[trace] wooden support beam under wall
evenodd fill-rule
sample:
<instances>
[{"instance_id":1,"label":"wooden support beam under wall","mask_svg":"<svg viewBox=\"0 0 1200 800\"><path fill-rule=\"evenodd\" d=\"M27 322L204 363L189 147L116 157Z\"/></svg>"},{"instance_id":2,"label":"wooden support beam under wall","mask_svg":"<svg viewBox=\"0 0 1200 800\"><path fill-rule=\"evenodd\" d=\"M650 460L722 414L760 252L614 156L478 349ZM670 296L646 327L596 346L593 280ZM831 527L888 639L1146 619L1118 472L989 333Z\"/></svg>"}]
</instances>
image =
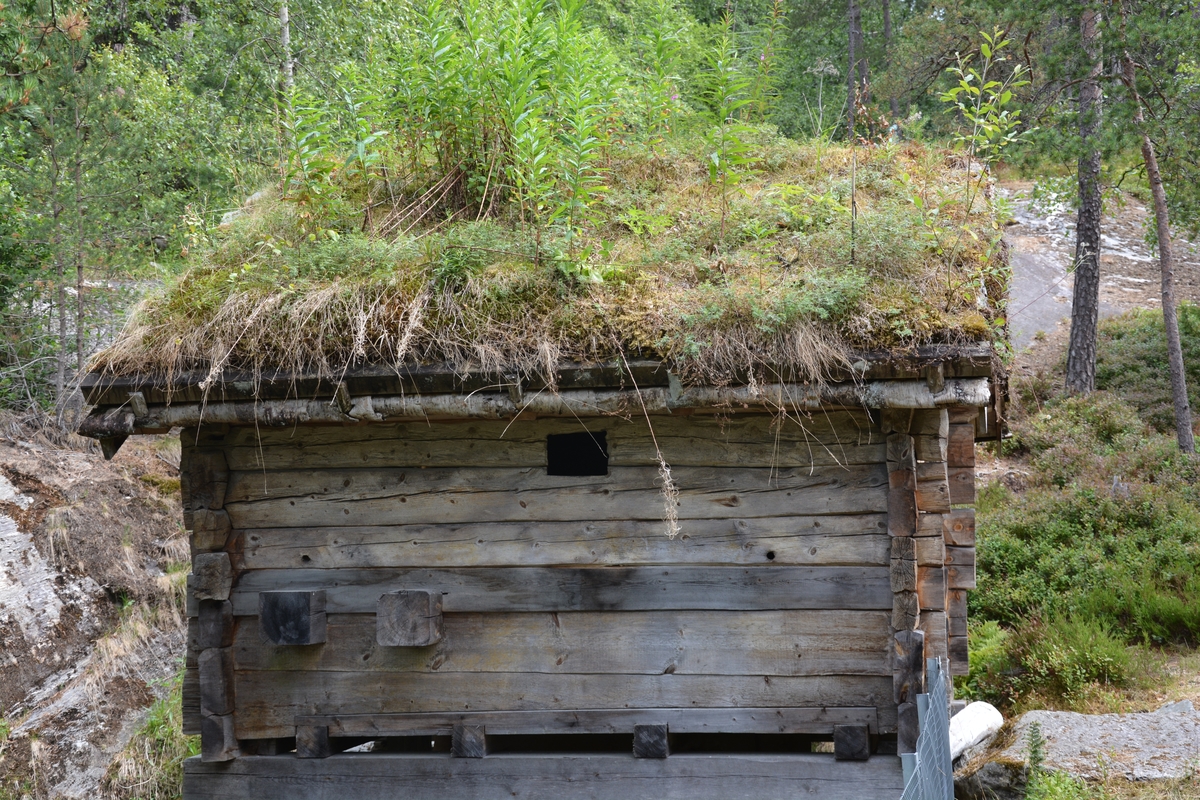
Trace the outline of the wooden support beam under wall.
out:
<instances>
[{"instance_id":1,"label":"wooden support beam under wall","mask_svg":"<svg viewBox=\"0 0 1200 800\"><path fill-rule=\"evenodd\" d=\"M453 726L452 732L451 755L458 758L483 758L487 753L487 736L485 726L477 726L460 724Z\"/></svg>"},{"instance_id":2,"label":"wooden support beam under wall","mask_svg":"<svg viewBox=\"0 0 1200 800\"><path fill-rule=\"evenodd\" d=\"M664 759L669 756L669 730L667 724L639 724L634 726L633 747L633 755L637 758L649 758Z\"/></svg>"},{"instance_id":3,"label":"wooden support beam under wall","mask_svg":"<svg viewBox=\"0 0 1200 800\"><path fill-rule=\"evenodd\" d=\"M870 739L869 732L866 726L840 725L834 728L833 739L835 760L842 761L866 761L870 755Z\"/></svg>"}]
</instances>

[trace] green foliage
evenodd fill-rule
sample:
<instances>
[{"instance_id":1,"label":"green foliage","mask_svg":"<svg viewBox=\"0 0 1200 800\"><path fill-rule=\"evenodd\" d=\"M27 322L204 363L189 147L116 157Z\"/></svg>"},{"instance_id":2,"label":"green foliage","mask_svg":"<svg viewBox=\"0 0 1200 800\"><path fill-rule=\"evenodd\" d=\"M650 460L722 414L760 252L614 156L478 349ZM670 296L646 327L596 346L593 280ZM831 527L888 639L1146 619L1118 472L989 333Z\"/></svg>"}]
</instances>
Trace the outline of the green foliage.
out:
<instances>
[{"instance_id":1,"label":"green foliage","mask_svg":"<svg viewBox=\"0 0 1200 800\"><path fill-rule=\"evenodd\" d=\"M1100 325L1097 346L1097 387L1119 396L1136 408L1140 416L1161 432L1173 432L1175 425L1167 365L1166 340L1161 311L1140 310L1102 321ZM1185 302L1177 310L1185 371L1192 407L1200 407L1200 307Z\"/></svg>"},{"instance_id":2,"label":"green foliage","mask_svg":"<svg viewBox=\"0 0 1200 800\"><path fill-rule=\"evenodd\" d=\"M1010 665L998 671L989 655L992 693L1009 702L1034 691L1075 699L1089 682L1117 681L1121 674L1117 643L1195 643L1200 640L1200 509L1197 499L1197 464L1178 453L1173 439L1144 426L1133 407L1102 391L1092 396L1053 400L1017 430L1019 445L1030 456L1029 486L1019 496L997 483L980 492L978 554L979 588L969 598L973 618L1000 622L1012 631L1003 645ZM1104 676L1087 672L1086 664L1105 668ZM1026 623L1035 617L1046 621L1043 626ZM1082 653L1082 667L1071 653Z\"/></svg>"},{"instance_id":3,"label":"green foliage","mask_svg":"<svg viewBox=\"0 0 1200 800\"><path fill-rule=\"evenodd\" d=\"M720 245L725 245L726 222L732 194L746 171L759 160L746 140L753 130L739 121L742 110L754 102L748 92L753 82L743 73L733 39L733 19L729 13L722 18L715 44L709 56L709 86L707 98L715 124L706 138L710 149L707 166L710 182L720 191Z\"/></svg>"},{"instance_id":4,"label":"green foliage","mask_svg":"<svg viewBox=\"0 0 1200 800\"><path fill-rule=\"evenodd\" d=\"M998 161L1004 149L1022 140L1028 133L1023 129L1020 111L1011 107L1015 91L1030 84L1028 67L1020 65L1005 70L1009 57L1004 52L1012 43L999 27L991 33L980 31L979 53L983 60L978 68L972 65L973 57L959 57L957 63L946 70L956 81L956 85L942 94L941 99L955 109L969 127L969 131L955 134L954 138L971 157L989 165ZM998 80L994 77L998 72L1002 76Z\"/></svg>"},{"instance_id":5,"label":"green foliage","mask_svg":"<svg viewBox=\"0 0 1200 800\"><path fill-rule=\"evenodd\" d=\"M183 776L183 760L200 754L200 740L198 736L185 736L182 732L182 672L169 681L167 695L152 704L144 724L113 762L104 778L105 795L120 800L174 800L178 798Z\"/></svg>"}]
</instances>

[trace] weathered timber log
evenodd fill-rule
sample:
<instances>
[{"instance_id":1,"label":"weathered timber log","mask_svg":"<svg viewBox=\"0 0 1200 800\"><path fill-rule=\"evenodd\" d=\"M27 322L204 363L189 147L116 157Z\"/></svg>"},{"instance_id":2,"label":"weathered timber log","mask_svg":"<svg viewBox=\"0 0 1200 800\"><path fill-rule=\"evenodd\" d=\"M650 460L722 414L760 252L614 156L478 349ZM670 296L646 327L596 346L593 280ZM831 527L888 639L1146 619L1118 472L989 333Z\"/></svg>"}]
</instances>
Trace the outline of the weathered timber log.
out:
<instances>
[{"instance_id":1,"label":"weathered timber log","mask_svg":"<svg viewBox=\"0 0 1200 800\"><path fill-rule=\"evenodd\" d=\"M897 744L898 753L915 753L919 733L919 716L915 701L907 702L898 705L897 712L898 719Z\"/></svg>"},{"instance_id":2,"label":"weathered timber log","mask_svg":"<svg viewBox=\"0 0 1200 800\"><path fill-rule=\"evenodd\" d=\"M296 725L327 725L331 736L366 738L414 736L449 736L456 724L483 726L494 735L613 734L632 734L635 725L651 718L666 725L675 733L796 733L831 734L836 725L866 726L872 734L880 731L879 715L875 707L859 708L820 707L816 708L682 708L557 710L543 711L499 711L355 715L341 714L297 718Z\"/></svg>"},{"instance_id":3,"label":"weathered timber log","mask_svg":"<svg viewBox=\"0 0 1200 800\"><path fill-rule=\"evenodd\" d=\"M195 642L197 650L205 650L211 648L226 648L232 646L234 635L234 621L231 603L227 601L201 600L198 604L198 615L195 628Z\"/></svg>"},{"instance_id":4,"label":"weathered timber log","mask_svg":"<svg viewBox=\"0 0 1200 800\"><path fill-rule=\"evenodd\" d=\"M219 510L223 508L229 477L229 469L224 453L220 450L189 447L185 441L180 465L181 487L185 509L193 512L199 509Z\"/></svg>"},{"instance_id":5,"label":"weathered timber log","mask_svg":"<svg viewBox=\"0 0 1200 800\"><path fill-rule=\"evenodd\" d=\"M354 479L367 484L365 475L344 475L327 487L329 493L231 503L226 507L237 530L266 527L300 527L392 524L399 519L412 523L449 523L626 520L662 520L662 501L656 468L625 468L588 479L528 474L521 480L531 488L521 488L518 470L500 470L484 488L459 488L457 484L430 485L443 477L415 475L433 470L387 470L375 480L396 482L394 486L356 489ZM673 470L678 487L678 519L706 519L787 516L801 510L813 514L849 514L887 511L887 475L883 465L873 465L768 478L769 471L692 468ZM543 486L543 482L557 477L562 487Z\"/></svg>"},{"instance_id":6,"label":"weathered timber log","mask_svg":"<svg viewBox=\"0 0 1200 800\"><path fill-rule=\"evenodd\" d=\"M948 550L963 551L969 551L969 556L965 553L959 553L957 557L960 563L952 564L946 568L947 576L947 586L951 589L976 589L976 567L974 559L974 548L947 548Z\"/></svg>"},{"instance_id":7,"label":"weathered timber log","mask_svg":"<svg viewBox=\"0 0 1200 800\"><path fill-rule=\"evenodd\" d=\"M380 595L376 613L376 640L378 645L386 647L426 647L441 641L444 635L444 622L441 593L424 590L398 590Z\"/></svg>"},{"instance_id":8,"label":"weathered timber log","mask_svg":"<svg viewBox=\"0 0 1200 800\"><path fill-rule=\"evenodd\" d=\"M324 643L326 639L327 618L326 613L326 592L319 590L266 591L258 593L258 609L259 631L262 640L275 645L300 646Z\"/></svg>"},{"instance_id":9,"label":"weathered timber log","mask_svg":"<svg viewBox=\"0 0 1200 800\"><path fill-rule=\"evenodd\" d=\"M925 636L925 658L948 658L948 627L946 615L941 611L923 611L921 621L921 629Z\"/></svg>"},{"instance_id":10,"label":"weathered timber log","mask_svg":"<svg viewBox=\"0 0 1200 800\"><path fill-rule=\"evenodd\" d=\"M193 572L188 577L188 595L196 600L214 600L221 601L229 599L232 582L232 566L227 553L198 553L193 560Z\"/></svg>"},{"instance_id":11,"label":"weathered timber log","mask_svg":"<svg viewBox=\"0 0 1200 800\"><path fill-rule=\"evenodd\" d=\"M201 759L205 762L221 762L236 759L240 755L234 725L234 718L232 714L218 716L202 715L200 722L201 750Z\"/></svg>"},{"instance_id":12,"label":"weathered timber log","mask_svg":"<svg viewBox=\"0 0 1200 800\"><path fill-rule=\"evenodd\" d=\"M967 590L961 589L949 589L947 593L947 602L948 632L951 637L968 635L967 622L968 617L967 600Z\"/></svg>"},{"instance_id":13,"label":"weathered timber log","mask_svg":"<svg viewBox=\"0 0 1200 800\"><path fill-rule=\"evenodd\" d=\"M917 591L922 611L931 610L943 611L946 606L946 568L942 566L919 567Z\"/></svg>"},{"instance_id":14,"label":"weathered timber log","mask_svg":"<svg viewBox=\"0 0 1200 800\"><path fill-rule=\"evenodd\" d=\"M853 725L839 725L834 727L833 738L835 761L866 761L870 756L870 738L869 731L865 726Z\"/></svg>"},{"instance_id":15,"label":"weathered timber log","mask_svg":"<svg viewBox=\"0 0 1200 800\"><path fill-rule=\"evenodd\" d=\"M919 566L941 566L945 564L945 544L942 537L914 537L916 561Z\"/></svg>"},{"instance_id":16,"label":"weathered timber log","mask_svg":"<svg viewBox=\"0 0 1200 800\"><path fill-rule=\"evenodd\" d=\"M887 566L890 544L884 514L859 514L680 521L681 533L674 541L663 536L662 520L607 520L564 522L421 524L351 527L266 528L245 530L241 563L244 569L313 568L411 568L443 566L526 566L627 564L797 565L806 566L833 565Z\"/></svg>"},{"instance_id":17,"label":"weathered timber log","mask_svg":"<svg viewBox=\"0 0 1200 800\"><path fill-rule=\"evenodd\" d=\"M487 742L485 726L457 724L453 726L452 733L451 755L457 758L483 758L487 753Z\"/></svg>"},{"instance_id":18,"label":"weathered timber log","mask_svg":"<svg viewBox=\"0 0 1200 800\"><path fill-rule=\"evenodd\" d=\"M887 440L888 493L887 498L888 530L892 537L914 536L917 526L915 462L912 437L902 434L890 434Z\"/></svg>"},{"instance_id":19,"label":"weathered timber log","mask_svg":"<svg viewBox=\"0 0 1200 800\"><path fill-rule=\"evenodd\" d=\"M439 754L430 755L378 753L366 758L349 756L318 760L277 757L244 758L218 769L196 761L185 762L183 791L190 800L226 800L237 797L258 800L295 800L298 786L304 787L304 800L395 800L402 785L404 800L493 800L501 795L533 800L624 800L647 797L647 787L670 786L670 797L691 800L728 800L742 797L757 800L788 800L796 796L797 787L822 800L852 800L899 797L905 787L899 758L876 758L863 762L838 762L824 754L740 754L636 760L627 754L508 755L481 759L452 759Z\"/></svg>"},{"instance_id":20,"label":"weathered timber log","mask_svg":"<svg viewBox=\"0 0 1200 800\"><path fill-rule=\"evenodd\" d=\"M654 724L639 724L634 726L632 750L635 758L665 759L670 755L669 740L669 725L661 723Z\"/></svg>"},{"instance_id":21,"label":"weathered timber log","mask_svg":"<svg viewBox=\"0 0 1200 800\"><path fill-rule=\"evenodd\" d=\"M192 532L191 543L197 552L207 552L220 550L225 547L231 528L231 523L227 512L223 509L215 510L200 507L192 512Z\"/></svg>"},{"instance_id":22,"label":"weathered timber log","mask_svg":"<svg viewBox=\"0 0 1200 800\"><path fill-rule=\"evenodd\" d=\"M975 472L974 467L956 467L947 469L948 474L950 502L954 504L972 504L976 503Z\"/></svg>"},{"instance_id":23,"label":"weathered timber log","mask_svg":"<svg viewBox=\"0 0 1200 800\"><path fill-rule=\"evenodd\" d=\"M355 397L351 413L343 413L337 404L324 400L270 400L258 402L190 403L152 407L145 419L136 421L139 430L159 430L197 425L202 422L279 427L307 423L345 423L391 419L441 417L487 419L507 419L525 413L541 416L590 416L628 413L642 409L651 414L668 414L677 409L758 407L794 411L816 410L828 406L931 409L951 405L985 406L991 399L987 378L957 378L948 380L940 392L933 393L924 381L875 381L858 384L828 384L822 387L797 384L771 384L739 387L651 388L640 390L574 390L557 393L543 392L514 401L508 393L485 393L370 397ZM132 411L119 421L105 417L107 409L90 414L80 429L82 434L96 437L118 435L134 424Z\"/></svg>"},{"instance_id":24,"label":"weathered timber log","mask_svg":"<svg viewBox=\"0 0 1200 800\"><path fill-rule=\"evenodd\" d=\"M975 432L974 423L969 424L951 424L947 445L947 462L950 467L975 467Z\"/></svg>"},{"instance_id":25,"label":"weathered timber log","mask_svg":"<svg viewBox=\"0 0 1200 800\"><path fill-rule=\"evenodd\" d=\"M944 463L935 463L918 464L916 490L916 503L919 511L936 513L947 512L951 510L949 491Z\"/></svg>"},{"instance_id":26,"label":"weathered timber log","mask_svg":"<svg viewBox=\"0 0 1200 800\"><path fill-rule=\"evenodd\" d=\"M678 611L588 612L445 614L445 636L437 645L424 648L377 645L375 620L371 614L329 615L328 642L325 648L284 648L261 643L251 625L240 626L234 645L236 670L371 672L385 674L442 672L553 674L733 675L786 676L845 674L890 675L888 616L886 611L762 611L751 614L735 611Z\"/></svg>"},{"instance_id":27,"label":"weathered timber log","mask_svg":"<svg viewBox=\"0 0 1200 800\"><path fill-rule=\"evenodd\" d=\"M892 723L887 719L893 688L892 676L777 676L765 681L762 675L621 675L541 674L531 681L528 673L430 673L237 671L238 729L241 738L266 738L293 735L296 717L325 713L376 714L419 712L558 710L573 708L630 709L692 706L697 697L706 697L713 706L761 708L765 707L874 706L879 709L881 728Z\"/></svg>"},{"instance_id":28,"label":"weathered timber log","mask_svg":"<svg viewBox=\"0 0 1200 800\"><path fill-rule=\"evenodd\" d=\"M673 567L394 569L313 570L309 569L261 570L243 572L231 598L236 616L255 616L258 612L258 592L315 590L325 587L328 613L374 613L379 595L414 585L443 594L443 612L592 611L823 609L890 609L893 603L887 567L731 567L683 566Z\"/></svg>"},{"instance_id":29,"label":"weathered timber log","mask_svg":"<svg viewBox=\"0 0 1200 800\"><path fill-rule=\"evenodd\" d=\"M303 759L322 759L330 757L333 751L331 745L328 727L321 725L299 725L295 727L296 757Z\"/></svg>"},{"instance_id":30,"label":"weathered timber log","mask_svg":"<svg viewBox=\"0 0 1200 800\"><path fill-rule=\"evenodd\" d=\"M893 594L893 607L891 619L891 627L898 631L909 631L914 630L919 626L920 608L917 592L912 592L898 592Z\"/></svg>"},{"instance_id":31,"label":"weathered timber log","mask_svg":"<svg viewBox=\"0 0 1200 800\"><path fill-rule=\"evenodd\" d=\"M198 663L200 686L200 709L203 716L214 717L234 713L234 701L233 654L231 648L213 648L199 652Z\"/></svg>"},{"instance_id":32,"label":"weathered timber log","mask_svg":"<svg viewBox=\"0 0 1200 800\"><path fill-rule=\"evenodd\" d=\"M925 633L919 629L914 631L897 631L894 637L893 668L893 698L897 705L916 701L916 696L924 692L925 666Z\"/></svg>"},{"instance_id":33,"label":"weathered timber log","mask_svg":"<svg viewBox=\"0 0 1200 800\"><path fill-rule=\"evenodd\" d=\"M975 509L959 509L946 514L943 519L943 536L947 545L970 547L975 547Z\"/></svg>"},{"instance_id":34,"label":"weathered timber log","mask_svg":"<svg viewBox=\"0 0 1200 800\"><path fill-rule=\"evenodd\" d=\"M969 675L969 665L968 636L962 636L950 636L948 642L951 675Z\"/></svg>"}]
</instances>

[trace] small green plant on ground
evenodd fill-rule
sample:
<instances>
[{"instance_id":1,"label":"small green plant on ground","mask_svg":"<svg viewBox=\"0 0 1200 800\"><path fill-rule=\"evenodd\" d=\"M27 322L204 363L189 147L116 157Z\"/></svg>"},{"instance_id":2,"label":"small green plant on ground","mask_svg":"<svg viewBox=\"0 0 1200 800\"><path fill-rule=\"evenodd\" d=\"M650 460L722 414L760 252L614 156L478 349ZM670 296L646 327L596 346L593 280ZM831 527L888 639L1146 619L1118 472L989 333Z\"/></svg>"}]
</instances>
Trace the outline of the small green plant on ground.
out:
<instances>
[{"instance_id":1,"label":"small green plant on ground","mask_svg":"<svg viewBox=\"0 0 1200 800\"><path fill-rule=\"evenodd\" d=\"M169 692L154 703L143 726L114 761L104 779L104 786L108 796L125 800L177 800L180 795L184 760L200 753L199 737L182 735L182 673L169 680Z\"/></svg>"}]
</instances>

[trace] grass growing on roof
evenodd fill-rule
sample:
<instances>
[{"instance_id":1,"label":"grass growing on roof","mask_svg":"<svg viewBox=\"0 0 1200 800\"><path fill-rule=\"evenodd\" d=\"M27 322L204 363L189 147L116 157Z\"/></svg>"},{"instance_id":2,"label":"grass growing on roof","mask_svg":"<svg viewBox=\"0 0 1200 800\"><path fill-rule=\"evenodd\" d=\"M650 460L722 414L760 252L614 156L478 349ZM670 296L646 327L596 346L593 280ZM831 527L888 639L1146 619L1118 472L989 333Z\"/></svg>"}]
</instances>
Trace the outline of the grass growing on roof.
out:
<instances>
[{"instance_id":1,"label":"grass growing on roof","mask_svg":"<svg viewBox=\"0 0 1200 800\"><path fill-rule=\"evenodd\" d=\"M672 359L689 378L720 382L758 367L785 366L817 379L855 349L905 348L926 343L989 340L996 333L1003 287L995 283L997 255L986 247L993 220L982 202L969 215L951 202L932 215L913 199L951 190L962 174L953 155L914 144L859 149L855 197L858 213L852 263L850 149L791 142L762 130L757 145L763 168L743 180L733 200L721 241L721 195L707 181L702 142L681 137L663 155L613 147L608 178L612 188L586 225L574 232L548 227L536 232L511 209L480 219L428 222L418 231L388 237L360 230L362 219L339 220L328 227L314 226L294 203L268 196L192 255L197 265L141 306L117 343L100 356L95 366L120 373L167 373L188 369L273 368L328 375L355 364L446 361L461 366L537 373L562 359L608 359L620 353ZM966 222L978 235L949 247L949 218Z\"/></svg>"},{"instance_id":2,"label":"grass growing on roof","mask_svg":"<svg viewBox=\"0 0 1200 800\"><path fill-rule=\"evenodd\" d=\"M523 374L549 371L561 360L588 361L635 355L672 359L686 379L718 383L780 367L817 379L857 348L903 348L925 343L987 340L1001 329L1006 272L981 174L951 152L893 143L842 147L786 140L769 126L753 125L756 76L773 54L768 43L730 37L728 20L699 72L685 80L673 5L662 1L627 43L585 25L581 0L420 0L403 9L402 38L364 73L345 69L336 77L341 98L292 96L284 109L286 149L280 184L227 229L196 236L195 266L165 292L146 301L117 342L93 366L125 374L231 367L329 374L363 363L448 362L459 368Z\"/></svg>"}]
</instances>

